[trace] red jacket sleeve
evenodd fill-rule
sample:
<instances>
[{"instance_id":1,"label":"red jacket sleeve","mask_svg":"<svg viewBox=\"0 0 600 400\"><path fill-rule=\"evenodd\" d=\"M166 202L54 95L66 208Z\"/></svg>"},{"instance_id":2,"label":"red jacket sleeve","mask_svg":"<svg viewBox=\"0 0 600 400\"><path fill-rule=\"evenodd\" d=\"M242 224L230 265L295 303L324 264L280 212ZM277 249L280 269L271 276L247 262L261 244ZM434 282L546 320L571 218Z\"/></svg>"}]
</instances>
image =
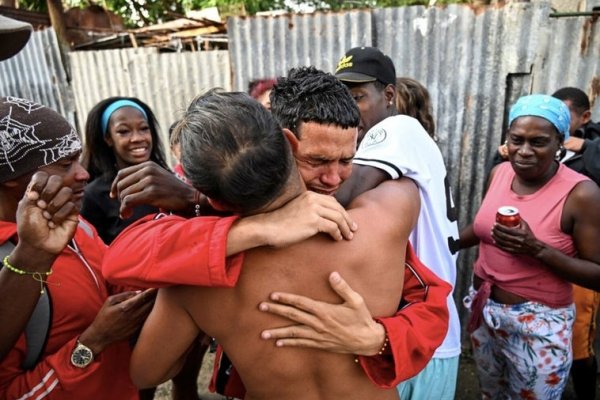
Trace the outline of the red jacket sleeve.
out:
<instances>
[{"instance_id":1,"label":"red jacket sleeve","mask_svg":"<svg viewBox=\"0 0 600 400\"><path fill-rule=\"evenodd\" d=\"M449 314L447 306L447 297L451 291L451 286L428 269L416 256L411 245L407 245L406 268L401 308L394 316L375 319L385 327L389 342L390 353L372 357L360 356L359 361L370 380L378 386L384 388L392 388L401 382L411 378L420 372L427 364L443 341L447 333L449 321Z\"/></svg>"},{"instance_id":2,"label":"red jacket sleeve","mask_svg":"<svg viewBox=\"0 0 600 400\"><path fill-rule=\"evenodd\" d=\"M127 343L113 344L104 350L112 354L108 356L102 353L87 368L77 368L70 363L71 353L76 344L76 337L65 343L58 351L43 358L32 370L24 371L16 366L11 377L4 376L0 385L0 398L4 399L31 398L50 398L54 399L73 398L73 393L77 393L77 398L98 398L98 391L103 390L101 399L118 398L126 400L132 400L137 398L137 391L128 377L128 366L130 351ZM18 355L16 351L6 356L12 358L8 362L12 365L18 365L20 361L14 362ZM111 382L113 387L106 389L106 382ZM108 365L104 365L102 360L109 357Z\"/></svg>"},{"instance_id":3,"label":"red jacket sleeve","mask_svg":"<svg viewBox=\"0 0 600 400\"><path fill-rule=\"evenodd\" d=\"M227 235L231 226L238 217L199 217L188 219L177 216L166 216L162 213L159 217L149 216L141 219L124 230L112 243L106 253L102 265L102 273L109 282L121 285L130 285L138 287L160 287L179 284L201 286L233 287L239 276L243 260L243 253L226 258Z\"/></svg>"}]
</instances>

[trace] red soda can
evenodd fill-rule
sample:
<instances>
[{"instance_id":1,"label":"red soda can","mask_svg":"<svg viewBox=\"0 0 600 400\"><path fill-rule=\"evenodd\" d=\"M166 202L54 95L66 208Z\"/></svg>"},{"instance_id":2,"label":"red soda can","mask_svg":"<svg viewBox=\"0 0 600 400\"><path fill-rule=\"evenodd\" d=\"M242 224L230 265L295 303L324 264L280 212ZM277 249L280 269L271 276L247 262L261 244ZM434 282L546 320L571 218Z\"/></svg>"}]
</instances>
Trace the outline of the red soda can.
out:
<instances>
[{"instance_id":1,"label":"red soda can","mask_svg":"<svg viewBox=\"0 0 600 400\"><path fill-rule=\"evenodd\" d=\"M519 225L521 220L518 209L512 206L503 206L498 209L496 216L496 222L502 225L509 227L515 227Z\"/></svg>"}]
</instances>

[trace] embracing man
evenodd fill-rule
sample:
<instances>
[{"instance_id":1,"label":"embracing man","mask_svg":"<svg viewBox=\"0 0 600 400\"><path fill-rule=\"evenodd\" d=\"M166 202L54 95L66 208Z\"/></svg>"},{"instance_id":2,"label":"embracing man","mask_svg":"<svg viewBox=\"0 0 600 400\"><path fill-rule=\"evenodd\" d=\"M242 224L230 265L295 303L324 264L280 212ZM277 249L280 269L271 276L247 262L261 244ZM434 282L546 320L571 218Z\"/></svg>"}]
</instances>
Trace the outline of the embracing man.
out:
<instances>
[{"instance_id":1,"label":"embracing man","mask_svg":"<svg viewBox=\"0 0 600 400\"><path fill-rule=\"evenodd\" d=\"M434 275L415 258L412 248L398 243L399 248L408 252L403 297L394 315L385 317L372 312L343 279L328 281L343 301L334 309L320 315L317 308L309 320L321 325L324 331L332 331L326 326L331 321L344 325L343 331L351 333L336 337L319 338L317 342L309 342L310 338L299 342L288 339L276 340L276 347L295 346L309 346L328 351L355 354L363 371L372 382L383 388L392 388L400 381L412 377L423 368L446 334L448 319L446 299L451 287ZM306 187L313 192L326 193L333 202L333 195L351 173L353 156L356 150L356 128L359 124L358 109L347 88L332 75L308 67L291 70L286 78L281 78L272 93L273 115L288 134L295 160ZM231 258L226 269L210 268L211 274L207 279L196 266L198 260L219 258L220 252L201 253L192 239L196 237L192 230L194 219L176 222L161 220L145 222L129 228L112 244L103 271L109 279L138 285L153 284L164 286L169 284L212 285L222 276L228 277L221 286L233 286L241 273L240 261L244 259L243 253ZM149 200L172 200L170 209L176 200L188 197L183 191L180 196L151 196L147 193L136 191L134 182L140 179L159 179L165 183L164 177L156 174L144 175L144 167L127 173L119 183L122 202L127 203L128 198L135 197L138 202L144 195ZM296 334L294 326L272 329L269 324L263 326L262 339L269 340ZM264 302L262 311L278 312L279 304ZM378 354L386 339L390 341L384 354ZM242 396L244 391L235 393L237 398ZM304 318L295 314L286 317ZM126 254L142 255L135 258ZM278 297L275 292L271 299Z\"/></svg>"},{"instance_id":2,"label":"embracing man","mask_svg":"<svg viewBox=\"0 0 600 400\"><path fill-rule=\"evenodd\" d=\"M180 286L160 289L156 304L143 329L132 358L131 371L134 382L143 388L169 379L179 368L200 329L218 340L236 367L246 388L246 399L399 399L395 389L381 389L369 380L351 354L338 354L316 350L279 348L260 338L263 327L289 324L284 318L261 312L258 306L275 290L292 291L322 300L335 301L337 296L327 283L328 277L335 280L339 271L363 296L369 310L376 315L389 316L395 313L400 302L408 237L415 223L419 208L417 187L406 179L384 184L355 200L349 207L349 214L361 227L350 242L332 242L321 235L282 249L260 248L246 252L240 276L235 288L211 288ZM182 147L182 161L186 174L196 189L205 194L216 208L246 215L277 209L305 192L306 188L292 154L296 136L288 130L282 130L269 112L245 94L209 92L192 103L178 128ZM350 146L345 147L351 161L356 144L358 113L356 109L339 107L336 111L348 122L344 125L306 121L305 129L321 132L344 141L350 137ZM388 342L386 338L378 350L385 353ZM370 250L376 246L380 248L375 255Z\"/></svg>"}]
</instances>

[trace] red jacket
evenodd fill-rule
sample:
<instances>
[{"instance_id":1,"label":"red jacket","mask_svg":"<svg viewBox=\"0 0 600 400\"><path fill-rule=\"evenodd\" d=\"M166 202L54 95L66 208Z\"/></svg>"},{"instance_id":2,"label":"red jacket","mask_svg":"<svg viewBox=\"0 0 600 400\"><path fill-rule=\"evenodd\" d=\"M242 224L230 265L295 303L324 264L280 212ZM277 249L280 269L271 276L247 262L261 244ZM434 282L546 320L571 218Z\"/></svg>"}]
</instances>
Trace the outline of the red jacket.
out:
<instances>
[{"instance_id":1,"label":"red jacket","mask_svg":"<svg viewBox=\"0 0 600 400\"><path fill-rule=\"evenodd\" d=\"M386 355L370 357L360 356L359 361L368 376L374 383L383 388L391 388L403 381L411 378L419 373L425 367L432 357L435 351L442 343L447 333L449 321L449 314L447 306L447 297L452 289L451 285L437 276L418 259L410 243L407 247L405 261L406 266L401 308L394 316L375 319L385 326L388 337L392 355Z\"/></svg>"},{"instance_id":2,"label":"red jacket","mask_svg":"<svg viewBox=\"0 0 600 400\"><path fill-rule=\"evenodd\" d=\"M106 283L101 275L100 266L106 247L90 224L84 224L85 228L79 227L74 238L78 251L68 246L58 257L52 267L54 273L48 277L47 289L51 300L51 314L52 322L46 346L40 361L32 370L25 371L20 368L27 348L24 335L20 336L15 346L0 363L0 399L38 398L67 400L74 399L138 399L138 392L129 377L129 360L131 351L127 342L110 345L86 368L81 369L73 366L70 362L71 353L75 346L76 339L93 321L109 294ZM16 224L0 221L0 244L16 234Z\"/></svg>"},{"instance_id":3,"label":"red jacket","mask_svg":"<svg viewBox=\"0 0 600 400\"><path fill-rule=\"evenodd\" d=\"M110 282L134 286L139 288L158 287L179 284L199 286L233 287L238 279L243 261L243 253L226 259L226 240L230 227L238 217L198 217L190 219L160 214L147 216L137 221L124 230L111 244L105 255L102 270L104 277Z\"/></svg>"},{"instance_id":4,"label":"red jacket","mask_svg":"<svg viewBox=\"0 0 600 400\"><path fill-rule=\"evenodd\" d=\"M202 217L187 219L176 216L166 216L153 221L145 218L127 228L109 247L102 266L105 277L110 281L142 287L176 284L233 287L238 279L243 261L243 254L230 257L225 261L227 234L236 217ZM403 294L403 307L394 317L376 318L386 329L392 354L372 357L359 357L361 364L369 378L377 385L383 388L391 388L417 374L423 369L445 337L448 327L447 297L452 287L434 274L419 261L409 244L406 257L407 264Z\"/></svg>"}]
</instances>

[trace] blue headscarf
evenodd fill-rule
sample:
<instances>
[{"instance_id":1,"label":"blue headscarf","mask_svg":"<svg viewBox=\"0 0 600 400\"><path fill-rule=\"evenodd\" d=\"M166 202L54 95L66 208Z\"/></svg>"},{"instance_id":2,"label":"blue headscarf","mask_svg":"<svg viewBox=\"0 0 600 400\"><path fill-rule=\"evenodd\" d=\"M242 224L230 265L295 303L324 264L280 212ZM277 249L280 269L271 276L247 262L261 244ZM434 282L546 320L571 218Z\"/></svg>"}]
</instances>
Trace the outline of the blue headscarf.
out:
<instances>
[{"instance_id":1,"label":"blue headscarf","mask_svg":"<svg viewBox=\"0 0 600 400\"><path fill-rule=\"evenodd\" d=\"M557 129L559 133L563 134L565 140L569 138L570 118L570 113L568 108L563 101L548 95L537 94L520 97L512 107L509 114L509 127L516 118L524 116L534 116L543 118L549 121Z\"/></svg>"}]
</instances>

